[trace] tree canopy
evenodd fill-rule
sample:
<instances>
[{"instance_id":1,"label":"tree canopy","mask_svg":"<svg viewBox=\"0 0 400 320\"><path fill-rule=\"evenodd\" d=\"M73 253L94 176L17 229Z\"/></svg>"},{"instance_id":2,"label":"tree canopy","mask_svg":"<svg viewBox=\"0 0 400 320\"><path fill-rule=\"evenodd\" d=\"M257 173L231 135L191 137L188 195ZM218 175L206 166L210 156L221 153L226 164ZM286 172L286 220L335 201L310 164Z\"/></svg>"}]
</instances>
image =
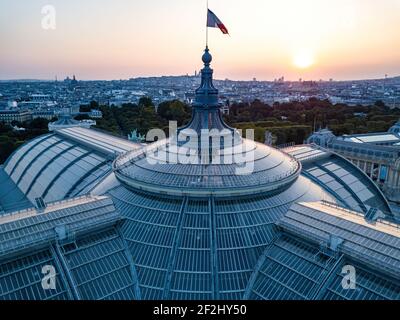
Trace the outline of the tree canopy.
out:
<instances>
[{"instance_id":1,"label":"tree canopy","mask_svg":"<svg viewBox=\"0 0 400 320\"><path fill-rule=\"evenodd\" d=\"M387 131L400 117L400 109L391 109L378 101L373 106L350 106L343 104L333 104L326 100L312 98L306 101L298 102L266 104L258 100L248 103L233 104L230 109L230 114L224 118L229 125L241 129L254 129L256 141L264 142L266 130L270 131L275 136L276 145L292 142L300 144L316 129L328 126L337 135ZM97 119L97 128L117 135L126 137L135 129L141 134L146 135L149 130L155 128L162 128L168 135L168 122L175 119L180 127L190 121L192 111L190 106L178 100L167 101L160 104L156 109L150 97L142 97L138 104L124 104L121 108L99 105L96 101L92 101L89 106L82 106L80 111L87 111L97 108L103 112L103 119ZM4 162L15 149L25 142L37 136L48 132L48 120L39 118L30 122L24 123L14 122L16 126L26 128L26 131L16 131L9 125L0 122L0 163ZM83 115L81 119L88 118Z\"/></svg>"}]
</instances>

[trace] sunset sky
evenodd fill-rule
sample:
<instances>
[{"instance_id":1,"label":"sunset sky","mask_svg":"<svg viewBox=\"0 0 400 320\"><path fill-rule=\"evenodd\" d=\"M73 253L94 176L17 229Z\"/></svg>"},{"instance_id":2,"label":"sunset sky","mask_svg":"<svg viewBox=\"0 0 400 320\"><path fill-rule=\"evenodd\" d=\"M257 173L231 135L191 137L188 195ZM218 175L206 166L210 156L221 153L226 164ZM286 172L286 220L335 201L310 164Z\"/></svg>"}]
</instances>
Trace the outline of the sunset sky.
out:
<instances>
[{"instance_id":1,"label":"sunset sky","mask_svg":"<svg viewBox=\"0 0 400 320\"><path fill-rule=\"evenodd\" d=\"M140 76L177 75L192 73L201 67L201 52L205 46L206 0L0 0L0 79L53 79L57 75L60 80L69 75L76 74L78 79L123 79ZM210 49L214 57L213 66L217 79L249 80L255 77L260 80L270 80L284 76L286 80L309 79L350 79L383 78L385 74L392 76L400 75L400 0L209 0L210 7L227 26L231 36L222 35L218 29L210 29ZM56 10L56 30L42 30L42 6L52 3Z\"/></svg>"}]
</instances>

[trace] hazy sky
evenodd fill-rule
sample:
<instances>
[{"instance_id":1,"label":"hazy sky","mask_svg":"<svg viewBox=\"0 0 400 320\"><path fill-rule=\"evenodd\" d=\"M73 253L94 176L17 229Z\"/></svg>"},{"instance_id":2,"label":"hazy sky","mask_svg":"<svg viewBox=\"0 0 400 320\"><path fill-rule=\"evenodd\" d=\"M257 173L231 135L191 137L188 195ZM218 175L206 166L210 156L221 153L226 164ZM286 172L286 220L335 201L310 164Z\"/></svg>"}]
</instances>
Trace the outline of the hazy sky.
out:
<instances>
[{"instance_id":1,"label":"hazy sky","mask_svg":"<svg viewBox=\"0 0 400 320\"><path fill-rule=\"evenodd\" d=\"M205 40L206 0L10 0L0 0L0 79L31 78L52 79L57 75L59 79L75 73L79 79L124 79L128 77L193 73L202 66L200 59ZM213 65L217 78L270 80L283 76L287 79L348 79L371 78L400 75L400 0L209 0L210 7L226 25L232 36L225 36L216 29L210 29L210 48L214 58ZM56 30L46 30L42 29L42 6L52 4L56 10Z\"/></svg>"}]
</instances>

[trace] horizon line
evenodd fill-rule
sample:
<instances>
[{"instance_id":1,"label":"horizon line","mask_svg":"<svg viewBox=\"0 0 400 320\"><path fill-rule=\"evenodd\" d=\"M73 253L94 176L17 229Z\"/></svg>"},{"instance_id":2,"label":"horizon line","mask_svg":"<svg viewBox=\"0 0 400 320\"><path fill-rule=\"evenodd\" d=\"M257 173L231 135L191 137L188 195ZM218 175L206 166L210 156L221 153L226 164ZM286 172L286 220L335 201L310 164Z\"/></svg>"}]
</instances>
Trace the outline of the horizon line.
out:
<instances>
[{"instance_id":1,"label":"horizon line","mask_svg":"<svg viewBox=\"0 0 400 320\"><path fill-rule=\"evenodd\" d=\"M171 75L151 75L132 77L128 78L112 79L81 79L76 81L86 82L99 81L105 82L118 81L126 81L144 78L151 78L174 77L197 77L193 74L187 74L175 75L169 74ZM396 75L385 78L367 78L339 79L330 78L327 80L322 78L318 79L305 79L301 78L303 82L340 82L363 81L375 81L380 80L400 78L400 75ZM26 81L47 82L56 82L56 79L32 78L9 78L7 79L0 79L0 82L22 82ZM244 82L254 82L254 79L232 79L227 78L223 79L213 79L216 81L221 81ZM256 79L255 82L274 82L280 78L277 78L273 80L262 80ZM301 82L298 80L286 80L286 79L282 82ZM61 80L57 80L57 82L63 82L66 78ZM196 76L198 77L200 73Z\"/></svg>"}]
</instances>

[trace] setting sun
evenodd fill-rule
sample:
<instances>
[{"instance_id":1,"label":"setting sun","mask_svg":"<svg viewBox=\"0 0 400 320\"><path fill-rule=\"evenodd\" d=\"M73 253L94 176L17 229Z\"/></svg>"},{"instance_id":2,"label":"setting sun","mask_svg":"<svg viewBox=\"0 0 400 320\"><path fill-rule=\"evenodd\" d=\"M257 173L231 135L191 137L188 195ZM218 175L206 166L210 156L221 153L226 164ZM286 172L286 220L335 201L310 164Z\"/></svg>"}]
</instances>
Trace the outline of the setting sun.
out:
<instances>
[{"instance_id":1,"label":"setting sun","mask_svg":"<svg viewBox=\"0 0 400 320\"><path fill-rule=\"evenodd\" d=\"M308 50L302 50L297 52L296 52L293 58L293 63L297 68L304 69L311 67L314 63L314 57L313 53Z\"/></svg>"}]
</instances>

